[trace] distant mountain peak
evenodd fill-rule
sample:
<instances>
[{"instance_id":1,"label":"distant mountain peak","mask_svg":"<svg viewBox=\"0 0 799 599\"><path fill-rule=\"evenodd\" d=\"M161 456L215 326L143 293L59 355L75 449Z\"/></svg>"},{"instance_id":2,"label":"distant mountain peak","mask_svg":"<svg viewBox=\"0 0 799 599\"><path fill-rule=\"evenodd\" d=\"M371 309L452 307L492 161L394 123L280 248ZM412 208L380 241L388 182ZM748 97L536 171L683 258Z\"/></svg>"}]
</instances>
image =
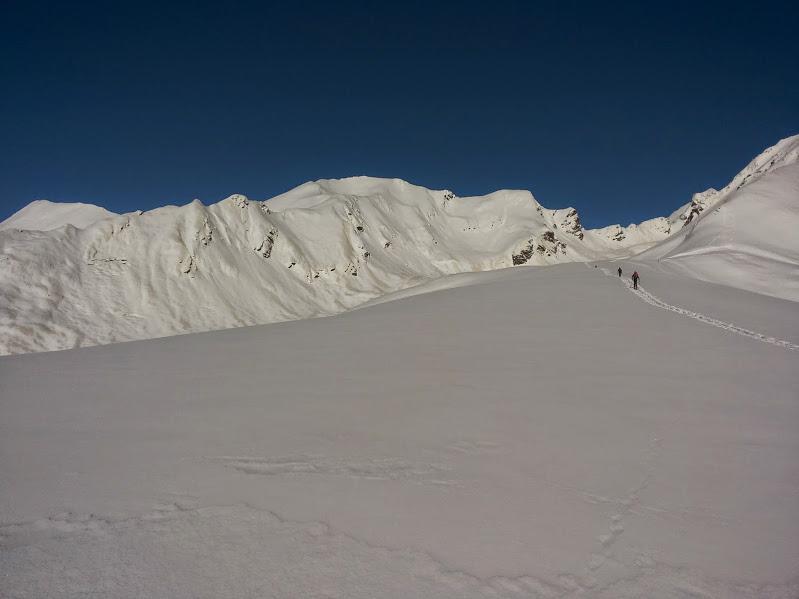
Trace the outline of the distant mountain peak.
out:
<instances>
[{"instance_id":1,"label":"distant mountain peak","mask_svg":"<svg viewBox=\"0 0 799 599\"><path fill-rule=\"evenodd\" d=\"M116 214L96 205L80 203L68 203L54 202L44 199L39 199L30 203L4 221L0 223L0 230L9 229L47 231L70 225L79 228L84 228L99 220L116 216Z\"/></svg>"}]
</instances>

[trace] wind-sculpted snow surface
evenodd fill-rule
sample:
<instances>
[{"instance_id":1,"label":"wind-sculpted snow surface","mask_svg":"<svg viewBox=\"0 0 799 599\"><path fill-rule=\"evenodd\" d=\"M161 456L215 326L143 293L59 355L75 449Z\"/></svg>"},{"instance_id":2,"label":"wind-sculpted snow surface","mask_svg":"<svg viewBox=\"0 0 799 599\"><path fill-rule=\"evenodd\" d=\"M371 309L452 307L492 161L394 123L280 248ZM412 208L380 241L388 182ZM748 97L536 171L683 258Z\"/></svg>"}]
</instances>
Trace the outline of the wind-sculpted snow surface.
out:
<instances>
[{"instance_id":1,"label":"wind-sculpted snow surface","mask_svg":"<svg viewBox=\"0 0 799 599\"><path fill-rule=\"evenodd\" d=\"M238 194L209 207L198 202L105 218L81 229L70 226L47 232L10 229L0 234L0 354L60 349L335 314L382 295L454 273L490 270L523 264L540 265L624 255L626 245L582 228L575 210L544 210L528 191L501 191L482 197L459 198L446 191L433 191L401 181L364 177L308 183L272 200L258 203Z\"/></svg>"}]
</instances>

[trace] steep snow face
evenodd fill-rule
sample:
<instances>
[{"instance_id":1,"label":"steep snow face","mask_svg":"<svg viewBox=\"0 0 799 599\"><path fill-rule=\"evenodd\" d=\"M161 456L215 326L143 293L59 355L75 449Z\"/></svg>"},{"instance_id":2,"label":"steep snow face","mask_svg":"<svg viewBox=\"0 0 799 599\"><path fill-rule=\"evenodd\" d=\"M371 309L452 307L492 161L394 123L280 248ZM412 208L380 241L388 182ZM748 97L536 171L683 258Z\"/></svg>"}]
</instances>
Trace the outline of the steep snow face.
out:
<instances>
[{"instance_id":1,"label":"steep snow face","mask_svg":"<svg viewBox=\"0 0 799 599\"><path fill-rule=\"evenodd\" d=\"M9 229L43 231L53 230L67 225L71 225L78 228L84 228L102 219L109 218L117 215L99 206L80 203L56 203L45 200L38 200L29 204L11 216L0 224L0 230Z\"/></svg>"},{"instance_id":2,"label":"steep snow face","mask_svg":"<svg viewBox=\"0 0 799 599\"><path fill-rule=\"evenodd\" d=\"M694 196L691 203L676 211L669 219L676 230L672 236L639 256L642 261L658 261L661 266L704 280L799 302L799 206L799 135L781 141L758 156L720 191L710 190Z\"/></svg>"},{"instance_id":3,"label":"steep snow face","mask_svg":"<svg viewBox=\"0 0 799 599\"><path fill-rule=\"evenodd\" d=\"M671 238L639 256L642 260L659 262L667 267L703 280L719 283L790 300L799 301L799 193L799 163L794 162L774 169L752 182L736 189Z\"/></svg>"},{"instance_id":4,"label":"steep snow face","mask_svg":"<svg viewBox=\"0 0 799 599\"><path fill-rule=\"evenodd\" d=\"M765 150L754 159L721 190L711 188L693 195L692 200L679 208L667 217L661 217L624 227L620 225L613 225L593 231L599 240L613 242L609 245L620 244L634 251L641 252L678 233L686 226L694 224L700 215L732 194L763 177L773 170L796 162L799 157L799 134L782 140L773 146Z\"/></svg>"},{"instance_id":5,"label":"steep snow face","mask_svg":"<svg viewBox=\"0 0 799 599\"><path fill-rule=\"evenodd\" d=\"M0 237L0 354L58 349L335 314L374 298L449 274L497 269L522 264L543 265L624 255L626 244L614 245L588 231L584 233L575 210L544 210L529 192L503 190L485 196L460 198L448 191L434 191L399 180L361 177L308 183L266 202L255 202L237 194L209 207L197 201L182 207L168 206L144 213L133 213L102 219L82 229L69 226L53 231L4 231Z\"/></svg>"},{"instance_id":6,"label":"steep snow face","mask_svg":"<svg viewBox=\"0 0 799 599\"><path fill-rule=\"evenodd\" d=\"M711 188L702 192L694 194L690 202L676 210L668 219L676 232L681 228L692 224L697 217L707 210L747 185L753 183L773 170L796 162L799 157L799 134L782 140L773 146L765 150L755 158L722 189L718 190Z\"/></svg>"}]
</instances>

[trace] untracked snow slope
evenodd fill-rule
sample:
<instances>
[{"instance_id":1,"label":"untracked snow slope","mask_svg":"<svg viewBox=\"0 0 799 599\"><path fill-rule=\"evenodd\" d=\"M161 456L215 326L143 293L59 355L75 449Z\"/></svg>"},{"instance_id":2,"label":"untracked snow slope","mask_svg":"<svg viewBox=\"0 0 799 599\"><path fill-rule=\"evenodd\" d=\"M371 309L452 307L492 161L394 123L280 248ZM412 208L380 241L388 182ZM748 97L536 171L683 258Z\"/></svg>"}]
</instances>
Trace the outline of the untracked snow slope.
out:
<instances>
[{"instance_id":1,"label":"untracked snow slope","mask_svg":"<svg viewBox=\"0 0 799 599\"><path fill-rule=\"evenodd\" d=\"M450 598L518 598L667 599L693 597L794 599L799 593L799 411L797 352L643 302L614 277L578 263L549 267L454 275L453 289L423 294L331 317L59 352L0 357L0 596L41 599L86 597L219 599L247 597ZM667 285L653 279L650 289L664 303L799 344L794 303L670 274ZM707 307L683 301L712 297Z\"/></svg>"},{"instance_id":2,"label":"untracked snow slope","mask_svg":"<svg viewBox=\"0 0 799 599\"><path fill-rule=\"evenodd\" d=\"M69 225L79 228L84 228L102 219L109 218L117 215L99 206L80 203L57 203L44 200L37 200L29 204L0 223L0 230L8 229L46 231L63 227Z\"/></svg>"},{"instance_id":3,"label":"untracked snow slope","mask_svg":"<svg viewBox=\"0 0 799 599\"><path fill-rule=\"evenodd\" d=\"M430 190L398 180L357 178L311 182L266 202L254 202L239 194L208 207L199 202L106 218L81 229L69 226L53 231L19 231L15 229L0 232L0 353L17 353L66 348L335 314L387 293L453 273L489 270L523 264L541 265L629 254L625 242L583 229L575 209L545 210L528 191L501 191L481 197L455 197L451 192Z\"/></svg>"},{"instance_id":4,"label":"untracked snow slope","mask_svg":"<svg viewBox=\"0 0 799 599\"><path fill-rule=\"evenodd\" d=\"M782 142L756 159L721 192L717 194L716 201L709 205L678 233L637 257L644 261L658 261L662 266L705 280L799 302L799 169L799 136Z\"/></svg>"}]
</instances>

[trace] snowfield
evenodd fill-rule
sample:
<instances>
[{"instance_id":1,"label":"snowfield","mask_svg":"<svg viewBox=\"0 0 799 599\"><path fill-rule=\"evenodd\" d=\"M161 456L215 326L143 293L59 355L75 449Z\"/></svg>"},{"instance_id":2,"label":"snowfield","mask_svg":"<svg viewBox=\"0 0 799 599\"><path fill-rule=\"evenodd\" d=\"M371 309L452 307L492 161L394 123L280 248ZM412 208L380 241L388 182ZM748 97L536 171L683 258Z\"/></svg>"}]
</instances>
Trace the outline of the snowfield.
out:
<instances>
[{"instance_id":1,"label":"snowfield","mask_svg":"<svg viewBox=\"0 0 799 599\"><path fill-rule=\"evenodd\" d=\"M799 598L799 157L799 135L767 149L720 191L706 190L669 216L626 227L584 230L574 209L546 210L526 191L503 191L470 199L387 179L359 178L310 182L264 203L236 195L210 207L197 203L123 215L34 205L0 225L0 351L0 375L0 596L12 598L484 598ZM641 274L640 290L630 289L633 269Z\"/></svg>"},{"instance_id":2,"label":"snowfield","mask_svg":"<svg viewBox=\"0 0 799 599\"><path fill-rule=\"evenodd\" d=\"M646 303L601 270L576 264L461 275L474 284L421 294L332 317L59 352L6 357L0 361L0 492L2 511L0 566L5 597L350 597L796 597L799 592L799 382L796 351L743 336ZM652 290L664 302L799 344L796 303L670 275L667 286ZM682 302L707 297L724 309ZM653 275L642 269L644 286Z\"/></svg>"}]
</instances>

